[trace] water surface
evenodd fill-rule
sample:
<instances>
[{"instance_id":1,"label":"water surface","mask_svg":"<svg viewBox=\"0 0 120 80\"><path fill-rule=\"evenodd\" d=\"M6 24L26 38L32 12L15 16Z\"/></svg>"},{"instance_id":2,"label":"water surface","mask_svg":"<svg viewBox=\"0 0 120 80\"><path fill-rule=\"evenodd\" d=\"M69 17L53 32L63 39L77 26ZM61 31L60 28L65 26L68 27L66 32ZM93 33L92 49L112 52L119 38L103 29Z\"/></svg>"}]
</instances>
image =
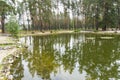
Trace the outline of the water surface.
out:
<instances>
[{"instance_id":1,"label":"water surface","mask_svg":"<svg viewBox=\"0 0 120 80\"><path fill-rule=\"evenodd\" d=\"M101 35L81 34L62 34L60 35L38 36L33 36L25 37L21 38L21 42L22 42L29 46L28 49L23 50L23 55L22 55L17 59L14 61L14 65L11 68L11 74L13 74L15 80L116 80L120 79L120 38L119 36ZM105 38L105 39L100 37L113 37L109 39Z\"/></svg>"}]
</instances>

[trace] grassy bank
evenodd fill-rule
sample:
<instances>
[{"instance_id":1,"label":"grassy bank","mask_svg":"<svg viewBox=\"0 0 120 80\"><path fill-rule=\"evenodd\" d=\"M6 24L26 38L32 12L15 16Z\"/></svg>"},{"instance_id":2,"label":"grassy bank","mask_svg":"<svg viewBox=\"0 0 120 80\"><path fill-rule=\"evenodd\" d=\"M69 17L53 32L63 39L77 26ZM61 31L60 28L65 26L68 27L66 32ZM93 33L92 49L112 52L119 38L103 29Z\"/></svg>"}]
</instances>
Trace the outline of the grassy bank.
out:
<instances>
[{"instance_id":1,"label":"grassy bank","mask_svg":"<svg viewBox=\"0 0 120 80\"><path fill-rule=\"evenodd\" d=\"M78 33L91 34L100 34L113 35L120 35L120 31L115 32L117 31L86 31L76 30L78 31L74 30L55 30L57 31L54 30L52 31L43 31L45 32L37 31L22 31L17 35L21 37L24 36L34 36L39 35L37 36L48 35L61 34L69 33L67 34L72 33Z\"/></svg>"}]
</instances>

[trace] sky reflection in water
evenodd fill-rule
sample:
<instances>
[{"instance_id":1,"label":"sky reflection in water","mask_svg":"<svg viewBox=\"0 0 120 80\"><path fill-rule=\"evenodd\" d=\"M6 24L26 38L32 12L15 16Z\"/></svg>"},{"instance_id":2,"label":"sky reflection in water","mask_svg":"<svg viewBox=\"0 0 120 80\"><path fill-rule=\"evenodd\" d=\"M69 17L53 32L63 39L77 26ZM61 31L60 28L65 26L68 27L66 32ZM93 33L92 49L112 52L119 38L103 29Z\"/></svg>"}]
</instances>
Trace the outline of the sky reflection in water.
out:
<instances>
[{"instance_id":1,"label":"sky reflection in water","mask_svg":"<svg viewBox=\"0 0 120 80\"><path fill-rule=\"evenodd\" d=\"M67 34L61 35L63 34L59 35L40 36L26 37L21 38L21 42L26 43L29 47L28 49L24 50L23 51L24 54L20 56L21 57L14 62L14 66L11 67L11 74L13 74L15 80L116 80L120 79L120 66L120 40L119 36L111 36L115 38L109 39L101 39L101 37L106 37L106 35L101 35L81 34Z\"/></svg>"}]
</instances>

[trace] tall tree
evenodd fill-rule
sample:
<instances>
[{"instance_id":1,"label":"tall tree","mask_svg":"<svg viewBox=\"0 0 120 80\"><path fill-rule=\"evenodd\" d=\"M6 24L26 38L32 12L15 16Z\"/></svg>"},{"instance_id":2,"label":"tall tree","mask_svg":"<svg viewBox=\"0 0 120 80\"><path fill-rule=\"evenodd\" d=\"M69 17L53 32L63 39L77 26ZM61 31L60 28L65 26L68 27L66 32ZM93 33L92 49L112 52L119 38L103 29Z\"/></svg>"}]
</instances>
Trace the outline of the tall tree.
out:
<instances>
[{"instance_id":1,"label":"tall tree","mask_svg":"<svg viewBox=\"0 0 120 80\"><path fill-rule=\"evenodd\" d=\"M13 6L9 4L5 1L0 1L0 11L1 21L2 29L2 33L6 32L5 31L5 18L7 14L8 13L12 11L13 10Z\"/></svg>"}]
</instances>

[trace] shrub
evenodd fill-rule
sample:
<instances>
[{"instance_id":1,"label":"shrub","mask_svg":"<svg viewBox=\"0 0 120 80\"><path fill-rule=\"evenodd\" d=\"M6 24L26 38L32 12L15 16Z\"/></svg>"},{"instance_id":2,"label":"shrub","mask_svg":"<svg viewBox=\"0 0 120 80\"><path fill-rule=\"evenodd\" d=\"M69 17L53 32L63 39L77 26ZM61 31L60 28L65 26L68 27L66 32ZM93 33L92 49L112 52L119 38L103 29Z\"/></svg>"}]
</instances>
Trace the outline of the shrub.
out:
<instances>
[{"instance_id":1,"label":"shrub","mask_svg":"<svg viewBox=\"0 0 120 80\"><path fill-rule=\"evenodd\" d=\"M19 25L15 20L11 20L6 24L6 28L9 33L14 37L18 37L17 36L19 32Z\"/></svg>"},{"instance_id":2,"label":"shrub","mask_svg":"<svg viewBox=\"0 0 120 80\"><path fill-rule=\"evenodd\" d=\"M76 30L73 31L75 32L80 32L82 30L78 29Z\"/></svg>"},{"instance_id":3,"label":"shrub","mask_svg":"<svg viewBox=\"0 0 120 80\"><path fill-rule=\"evenodd\" d=\"M94 29L93 32L98 32L98 30Z\"/></svg>"}]
</instances>

